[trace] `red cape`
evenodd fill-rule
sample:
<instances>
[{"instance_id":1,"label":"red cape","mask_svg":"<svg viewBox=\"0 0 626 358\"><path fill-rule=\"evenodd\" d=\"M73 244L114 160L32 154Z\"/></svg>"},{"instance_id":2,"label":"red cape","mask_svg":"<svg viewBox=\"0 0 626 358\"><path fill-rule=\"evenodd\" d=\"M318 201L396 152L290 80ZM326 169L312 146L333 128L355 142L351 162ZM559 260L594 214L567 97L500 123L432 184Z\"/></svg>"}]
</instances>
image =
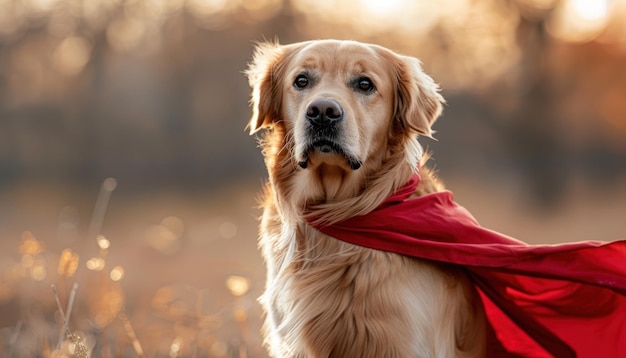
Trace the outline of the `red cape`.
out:
<instances>
[{"instance_id":1,"label":"red cape","mask_svg":"<svg viewBox=\"0 0 626 358\"><path fill-rule=\"evenodd\" d=\"M326 234L340 240L364 247L464 266L472 282L480 293L489 323L488 357L626 357L626 241L604 242L591 241L554 245L529 245L509 237L481 227L468 211L454 202L452 192L446 191L409 199L420 179L415 174L408 183L371 213L329 225L318 224L312 221L311 225Z\"/></svg>"}]
</instances>

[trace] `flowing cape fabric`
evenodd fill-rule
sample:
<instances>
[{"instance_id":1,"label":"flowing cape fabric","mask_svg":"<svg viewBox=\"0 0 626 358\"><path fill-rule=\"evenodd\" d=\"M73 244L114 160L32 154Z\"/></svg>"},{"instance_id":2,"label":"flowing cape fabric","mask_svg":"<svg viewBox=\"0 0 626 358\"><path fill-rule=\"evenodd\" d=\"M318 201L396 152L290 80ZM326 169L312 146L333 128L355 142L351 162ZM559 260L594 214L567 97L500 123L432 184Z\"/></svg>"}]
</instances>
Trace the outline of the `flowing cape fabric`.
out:
<instances>
[{"instance_id":1,"label":"flowing cape fabric","mask_svg":"<svg viewBox=\"0 0 626 358\"><path fill-rule=\"evenodd\" d=\"M318 230L337 239L357 245L419 258L463 266L481 296L488 321L488 357L603 357L626 357L626 241L603 242L591 241L554 245L529 245L515 239L481 227L468 211L455 203L451 192L446 191L409 199L420 180L416 173L410 181L371 213L329 225L309 221Z\"/></svg>"}]
</instances>

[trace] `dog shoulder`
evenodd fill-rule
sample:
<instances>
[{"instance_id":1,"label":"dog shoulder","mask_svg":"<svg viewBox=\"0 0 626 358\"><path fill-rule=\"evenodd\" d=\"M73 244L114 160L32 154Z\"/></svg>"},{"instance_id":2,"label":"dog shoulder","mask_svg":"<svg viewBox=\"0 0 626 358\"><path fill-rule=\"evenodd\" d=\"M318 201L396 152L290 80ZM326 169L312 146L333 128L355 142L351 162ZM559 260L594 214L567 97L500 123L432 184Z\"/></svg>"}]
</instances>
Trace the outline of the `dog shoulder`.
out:
<instances>
[{"instance_id":1,"label":"dog shoulder","mask_svg":"<svg viewBox=\"0 0 626 358\"><path fill-rule=\"evenodd\" d=\"M430 158L429 153L425 153L420 163L420 167L419 171L420 177L420 181L416 190L413 196L421 196L432 193L439 192L446 190L444 183L439 179L435 169L425 165Z\"/></svg>"}]
</instances>

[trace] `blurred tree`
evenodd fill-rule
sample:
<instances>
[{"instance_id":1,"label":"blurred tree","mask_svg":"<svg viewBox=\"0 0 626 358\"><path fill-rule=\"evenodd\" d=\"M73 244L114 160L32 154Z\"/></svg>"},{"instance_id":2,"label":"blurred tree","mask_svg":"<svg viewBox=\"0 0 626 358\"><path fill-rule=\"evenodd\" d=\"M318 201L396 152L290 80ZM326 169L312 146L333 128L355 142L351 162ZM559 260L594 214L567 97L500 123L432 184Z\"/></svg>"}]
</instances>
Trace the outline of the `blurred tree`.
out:
<instances>
[{"instance_id":1,"label":"blurred tree","mask_svg":"<svg viewBox=\"0 0 626 358\"><path fill-rule=\"evenodd\" d=\"M503 143L508 145L514 161L519 163L529 183L530 192L543 208L551 208L559 203L565 192L568 177L566 159L560 133L563 132L558 119L557 102L562 95L554 82L552 69L548 58L553 39L547 32L547 22L555 6L536 11L532 15L524 14L523 6L516 2L511 3L517 7L520 14L517 29L517 44L520 50L519 71L517 89L512 95L519 98L513 101L514 105L504 114L511 119L491 121L492 126L497 132Z\"/></svg>"},{"instance_id":2,"label":"blurred tree","mask_svg":"<svg viewBox=\"0 0 626 358\"><path fill-rule=\"evenodd\" d=\"M625 1L596 0L443 0L436 6L426 1L242 0L238 1L174 0L27 0L7 0L0 3L0 183L33 178L94 185L107 176L117 176L122 187L148 188L167 183L178 186L200 187L263 173L257 150L242 129L250 113L246 104L249 90L242 74L255 40L279 38L283 43L321 37L347 38L378 43L424 60L426 70L441 82L451 103L447 113L459 105L453 131L460 133L455 153L447 149L437 152L451 155L440 162L453 167L463 163L462 148L476 148L477 142L467 132L489 138L482 144L493 160L505 160L528 180L530 191L541 205L557 204L574 172L596 172L598 176L616 178L626 174L620 162L626 159L624 113L626 109L621 95L626 89L626 71L622 65L626 52ZM487 174L502 169L492 162L486 169ZM481 117L480 127L466 118Z\"/></svg>"}]
</instances>

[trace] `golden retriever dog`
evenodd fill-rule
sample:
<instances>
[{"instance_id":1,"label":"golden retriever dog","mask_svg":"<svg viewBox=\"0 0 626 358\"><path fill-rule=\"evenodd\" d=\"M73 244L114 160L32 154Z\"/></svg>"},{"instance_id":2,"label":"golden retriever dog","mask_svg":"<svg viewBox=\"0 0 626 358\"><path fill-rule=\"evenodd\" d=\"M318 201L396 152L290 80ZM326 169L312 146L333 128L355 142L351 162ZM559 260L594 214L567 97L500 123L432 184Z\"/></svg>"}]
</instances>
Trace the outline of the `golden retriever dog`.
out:
<instances>
[{"instance_id":1,"label":"golden retriever dog","mask_svg":"<svg viewBox=\"0 0 626 358\"><path fill-rule=\"evenodd\" d=\"M449 357L479 357L485 355L485 319L480 300L462 269L353 245L322 234L307 223L309 218L331 223L370 212L405 183L418 169L422 178L414 196L444 189L430 171L419 164L424 158L417 136L432 136L431 125L440 114L443 100L433 79L424 73L417 59L400 55L380 46L351 41L322 40L283 45L264 43L258 45L246 73L253 91L251 101L253 112L249 127L251 133L261 132L260 142L270 179L264 193L259 245L267 265L266 290L260 299L266 314L264 329L265 343L272 357L358 358Z\"/></svg>"}]
</instances>

